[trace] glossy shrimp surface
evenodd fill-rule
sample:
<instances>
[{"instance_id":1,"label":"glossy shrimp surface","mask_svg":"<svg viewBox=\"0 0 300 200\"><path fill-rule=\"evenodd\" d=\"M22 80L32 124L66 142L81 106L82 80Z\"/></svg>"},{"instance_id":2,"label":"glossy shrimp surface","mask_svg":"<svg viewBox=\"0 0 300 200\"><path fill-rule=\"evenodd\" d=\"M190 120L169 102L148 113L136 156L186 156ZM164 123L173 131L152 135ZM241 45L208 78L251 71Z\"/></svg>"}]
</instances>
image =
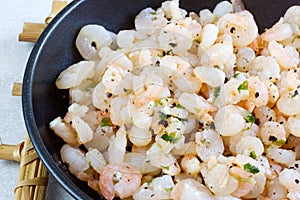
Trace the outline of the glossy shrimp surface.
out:
<instances>
[{"instance_id":1,"label":"glossy shrimp surface","mask_svg":"<svg viewBox=\"0 0 300 200\"><path fill-rule=\"evenodd\" d=\"M102 26L93 24L82 27L75 42L79 52L85 60L75 63L60 73L56 81L56 86L60 89L69 89L70 105L65 116L58 116L49 123L50 129L65 142L61 149L61 157L70 172L106 199L147 200L171 199L182 200L202 199L229 200L248 199L269 200L284 199L299 200L300 188L300 42L300 6L291 6L275 24L260 34L254 16L246 10L241 0L220 1L213 10L206 9L189 13L180 7L180 0L168 0L163 2L159 8L146 7L138 13L133 23L135 28L112 33Z\"/></svg>"},{"instance_id":2,"label":"glossy shrimp surface","mask_svg":"<svg viewBox=\"0 0 300 200\"><path fill-rule=\"evenodd\" d=\"M127 163L111 163L102 168L100 175L99 183L101 194L107 199L112 199L116 196L115 195L121 198L129 197L129 196L133 195L136 190L137 190L141 183L141 178L142 176L140 171L136 168Z\"/></svg>"}]
</instances>

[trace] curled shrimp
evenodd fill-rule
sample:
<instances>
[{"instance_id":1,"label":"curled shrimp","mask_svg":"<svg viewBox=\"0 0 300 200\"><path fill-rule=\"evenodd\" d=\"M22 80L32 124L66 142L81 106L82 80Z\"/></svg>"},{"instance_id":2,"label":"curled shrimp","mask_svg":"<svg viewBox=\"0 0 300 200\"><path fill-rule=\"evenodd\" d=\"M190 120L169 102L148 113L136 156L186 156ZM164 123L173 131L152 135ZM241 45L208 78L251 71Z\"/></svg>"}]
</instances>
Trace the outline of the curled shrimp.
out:
<instances>
[{"instance_id":1,"label":"curled shrimp","mask_svg":"<svg viewBox=\"0 0 300 200\"><path fill-rule=\"evenodd\" d=\"M262 106L267 105L269 96L268 93L268 91L264 83L257 77L250 77L248 80L249 102L250 101L251 101L258 107Z\"/></svg>"},{"instance_id":2,"label":"curled shrimp","mask_svg":"<svg viewBox=\"0 0 300 200\"><path fill-rule=\"evenodd\" d=\"M76 46L78 50L83 57L84 58L89 60L93 60L98 58L98 50L105 46L110 46L112 42L112 39L110 34L103 26L97 25L85 25L80 31L76 39Z\"/></svg>"},{"instance_id":3,"label":"curled shrimp","mask_svg":"<svg viewBox=\"0 0 300 200\"><path fill-rule=\"evenodd\" d=\"M261 35L261 38L266 41L270 41L274 40L277 41L281 41L289 38L292 37L293 32L290 25L288 23L284 23L283 20L283 18L281 18L273 27L265 32Z\"/></svg>"},{"instance_id":4,"label":"curled shrimp","mask_svg":"<svg viewBox=\"0 0 300 200\"><path fill-rule=\"evenodd\" d=\"M134 194L141 184L141 180L142 176L141 172L135 167L127 163L110 163L102 168L100 173L99 184L101 193L106 199L111 200L116 196L120 197L122 199L130 196Z\"/></svg>"},{"instance_id":5,"label":"curled shrimp","mask_svg":"<svg viewBox=\"0 0 300 200\"><path fill-rule=\"evenodd\" d=\"M233 39L233 45L239 47L244 47L251 43L253 41L254 41L258 34L258 28L251 13L245 10L237 13L229 13L222 16L217 22L217 26L219 27L220 33L227 33L231 35Z\"/></svg>"},{"instance_id":6,"label":"curled shrimp","mask_svg":"<svg viewBox=\"0 0 300 200\"><path fill-rule=\"evenodd\" d=\"M204 185L197 181L193 179L189 178L190 179L185 179L177 183L174 187L171 193L172 198L176 200L189 199L194 200L199 199L212 200L214 199L210 191Z\"/></svg>"},{"instance_id":7,"label":"curled shrimp","mask_svg":"<svg viewBox=\"0 0 300 200\"><path fill-rule=\"evenodd\" d=\"M284 46L280 44L275 41L271 41L268 46L269 51L271 55L272 56L273 56L283 69L295 69L299 63L300 59L299 58L299 54L298 52L294 47L290 46Z\"/></svg>"}]
</instances>

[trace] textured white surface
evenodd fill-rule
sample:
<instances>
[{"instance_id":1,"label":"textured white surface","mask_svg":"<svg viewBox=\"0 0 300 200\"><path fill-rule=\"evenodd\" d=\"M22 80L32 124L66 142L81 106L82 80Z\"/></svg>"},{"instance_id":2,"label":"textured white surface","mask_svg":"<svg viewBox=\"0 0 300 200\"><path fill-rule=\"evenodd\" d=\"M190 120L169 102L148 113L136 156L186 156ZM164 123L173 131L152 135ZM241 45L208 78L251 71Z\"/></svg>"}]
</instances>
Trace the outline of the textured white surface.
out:
<instances>
[{"instance_id":1,"label":"textured white surface","mask_svg":"<svg viewBox=\"0 0 300 200\"><path fill-rule=\"evenodd\" d=\"M11 97L12 86L14 82L22 82L22 79L28 57L33 46L33 43L18 42L18 35L22 32L23 22L30 22L43 23L45 18L50 14L52 5L52 0L1 0L0 11L0 94L0 137L3 143L8 144L17 144L24 140L25 136L25 127L23 119L21 103L21 97ZM16 185L19 169L19 164L14 162L0 160L0 199L5 199L9 200L14 199L14 189ZM60 199L58 200L73 199L50 175L47 190L46 200L51 200Z\"/></svg>"}]
</instances>

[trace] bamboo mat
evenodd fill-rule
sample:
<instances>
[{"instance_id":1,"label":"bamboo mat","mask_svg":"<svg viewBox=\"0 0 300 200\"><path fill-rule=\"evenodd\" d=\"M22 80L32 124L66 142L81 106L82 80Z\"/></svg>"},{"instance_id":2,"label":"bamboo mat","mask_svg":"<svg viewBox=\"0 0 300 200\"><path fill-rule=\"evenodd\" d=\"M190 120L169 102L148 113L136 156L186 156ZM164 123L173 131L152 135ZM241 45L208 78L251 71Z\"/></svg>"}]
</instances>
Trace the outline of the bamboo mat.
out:
<instances>
[{"instance_id":1,"label":"bamboo mat","mask_svg":"<svg viewBox=\"0 0 300 200\"><path fill-rule=\"evenodd\" d=\"M14 191L15 195L15 200L41 200L45 199L47 183L48 183L48 172L36 153L27 133L26 136L25 141L17 145L2 144L0 137L0 159L13 161L20 162L20 168L18 177L18 181L16 187ZM45 19L45 23L31 23L25 22L23 26L23 30L19 37L19 41L26 42L36 42L38 38L44 29L51 21L68 3L68 1L53 0L52 11L49 16ZM12 91L12 96L22 96L22 83L14 83Z\"/></svg>"}]
</instances>

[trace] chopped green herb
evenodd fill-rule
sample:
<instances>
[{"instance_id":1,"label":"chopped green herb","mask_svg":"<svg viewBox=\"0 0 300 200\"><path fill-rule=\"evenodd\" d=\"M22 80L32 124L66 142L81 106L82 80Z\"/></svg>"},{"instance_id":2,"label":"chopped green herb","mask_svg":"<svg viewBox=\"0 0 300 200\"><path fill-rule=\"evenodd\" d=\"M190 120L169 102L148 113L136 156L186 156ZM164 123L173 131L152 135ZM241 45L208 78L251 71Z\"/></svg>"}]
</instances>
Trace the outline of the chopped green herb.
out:
<instances>
[{"instance_id":1,"label":"chopped green herb","mask_svg":"<svg viewBox=\"0 0 300 200\"><path fill-rule=\"evenodd\" d=\"M173 187L169 187L171 188L165 188L166 193L167 192L171 192L173 189Z\"/></svg>"},{"instance_id":2,"label":"chopped green herb","mask_svg":"<svg viewBox=\"0 0 300 200\"><path fill-rule=\"evenodd\" d=\"M257 167L252 165L249 163L248 163L244 165L244 170L251 173L255 174L260 172L258 168Z\"/></svg>"},{"instance_id":3,"label":"chopped green herb","mask_svg":"<svg viewBox=\"0 0 300 200\"><path fill-rule=\"evenodd\" d=\"M255 118L249 111L245 119L247 123L248 122L249 122L253 124L255 122Z\"/></svg>"},{"instance_id":4,"label":"chopped green herb","mask_svg":"<svg viewBox=\"0 0 300 200\"><path fill-rule=\"evenodd\" d=\"M179 104L174 107L178 108L185 108L181 105Z\"/></svg>"},{"instance_id":5,"label":"chopped green herb","mask_svg":"<svg viewBox=\"0 0 300 200\"><path fill-rule=\"evenodd\" d=\"M241 73L237 73L233 75L234 78L238 78L236 77Z\"/></svg>"},{"instance_id":6,"label":"chopped green herb","mask_svg":"<svg viewBox=\"0 0 300 200\"><path fill-rule=\"evenodd\" d=\"M114 174L113 175L113 183L115 184L119 182L118 178L116 173Z\"/></svg>"},{"instance_id":7,"label":"chopped green herb","mask_svg":"<svg viewBox=\"0 0 300 200\"><path fill-rule=\"evenodd\" d=\"M255 183L253 180L245 178L238 177L238 180L241 182L251 183L251 184Z\"/></svg>"},{"instance_id":8,"label":"chopped green herb","mask_svg":"<svg viewBox=\"0 0 300 200\"><path fill-rule=\"evenodd\" d=\"M251 151L249 156L254 159L256 159L257 156L256 155L255 151Z\"/></svg>"},{"instance_id":9,"label":"chopped green herb","mask_svg":"<svg viewBox=\"0 0 300 200\"><path fill-rule=\"evenodd\" d=\"M292 39L292 43L296 41L294 40L300 39L300 36L299 35L297 36Z\"/></svg>"},{"instance_id":10,"label":"chopped green herb","mask_svg":"<svg viewBox=\"0 0 300 200\"><path fill-rule=\"evenodd\" d=\"M156 107L160 105L162 106L163 104L161 97L160 99L157 99L154 103L155 108Z\"/></svg>"},{"instance_id":11,"label":"chopped green herb","mask_svg":"<svg viewBox=\"0 0 300 200\"><path fill-rule=\"evenodd\" d=\"M241 84L238 86L238 90L240 94L241 90L247 90L248 88L248 81L247 80L245 81Z\"/></svg>"},{"instance_id":12,"label":"chopped green herb","mask_svg":"<svg viewBox=\"0 0 300 200\"><path fill-rule=\"evenodd\" d=\"M152 15L156 15L156 12L154 11L149 13Z\"/></svg>"},{"instance_id":13,"label":"chopped green herb","mask_svg":"<svg viewBox=\"0 0 300 200\"><path fill-rule=\"evenodd\" d=\"M85 88L85 92L86 90L88 92L93 90L93 88L95 88L97 84L96 82L92 82Z\"/></svg>"},{"instance_id":14,"label":"chopped green herb","mask_svg":"<svg viewBox=\"0 0 300 200\"><path fill-rule=\"evenodd\" d=\"M200 113L201 111L201 109L199 108L195 108L193 109L197 112L195 113Z\"/></svg>"},{"instance_id":15,"label":"chopped green herb","mask_svg":"<svg viewBox=\"0 0 300 200\"><path fill-rule=\"evenodd\" d=\"M216 87L214 91L214 98L216 99L220 94L220 88L221 90L220 86L218 87Z\"/></svg>"},{"instance_id":16,"label":"chopped green herb","mask_svg":"<svg viewBox=\"0 0 300 200\"><path fill-rule=\"evenodd\" d=\"M153 180L152 178L151 180L147 181L147 185L150 186L152 184Z\"/></svg>"},{"instance_id":17,"label":"chopped green herb","mask_svg":"<svg viewBox=\"0 0 300 200\"><path fill-rule=\"evenodd\" d=\"M159 115L160 119L165 119L169 117L169 115L167 115L164 113L160 111L159 110Z\"/></svg>"},{"instance_id":18,"label":"chopped green herb","mask_svg":"<svg viewBox=\"0 0 300 200\"><path fill-rule=\"evenodd\" d=\"M112 126L113 125L110 119L111 118L102 118L101 122L100 123L101 127L110 126Z\"/></svg>"},{"instance_id":19,"label":"chopped green herb","mask_svg":"<svg viewBox=\"0 0 300 200\"><path fill-rule=\"evenodd\" d=\"M276 145L278 146L281 146L286 143L286 140L282 139L278 140L277 140L272 143Z\"/></svg>"},{"instance_id":20,"label":"chopped green herb","mask_svg":"<svg viewBox=\"0 0 300 200\"><path fill-rule=\"evenodd\" d=\"M164 169L169 170L171 168L168 166L160 166Z\"/></svg>"},{"instance_id":21,"label":"chopped green herb","mask_svg":"<svg viewBox=\"0 0 300 200\"><path fill-rule=\"evenodd\" d=\"M108 102L105 98L104 103L107 104L108 104Z\"/></svg>"},{"instance_id":22,"label":"chopped green herb","mask_svg":"<svg viewBox=\"0 0 300 200\"><path fill-rule=\"evenodd\" d=\"M207 141L204 139L200 140L201 143L203 144Z\"/></svg>"},{"instance_id":23,"label":"chopped green herb","mask_svg":"<svg viewBox=\"0 0 300 200\"><path fill-rule=\"evenodd\" d=\"M175 138L176 134L176 132L172 132L168 134L168 133L163 134L161 137L162 139L168 142L170 142L178 140L178 138Z\"/></svg>"}]
</instances>

